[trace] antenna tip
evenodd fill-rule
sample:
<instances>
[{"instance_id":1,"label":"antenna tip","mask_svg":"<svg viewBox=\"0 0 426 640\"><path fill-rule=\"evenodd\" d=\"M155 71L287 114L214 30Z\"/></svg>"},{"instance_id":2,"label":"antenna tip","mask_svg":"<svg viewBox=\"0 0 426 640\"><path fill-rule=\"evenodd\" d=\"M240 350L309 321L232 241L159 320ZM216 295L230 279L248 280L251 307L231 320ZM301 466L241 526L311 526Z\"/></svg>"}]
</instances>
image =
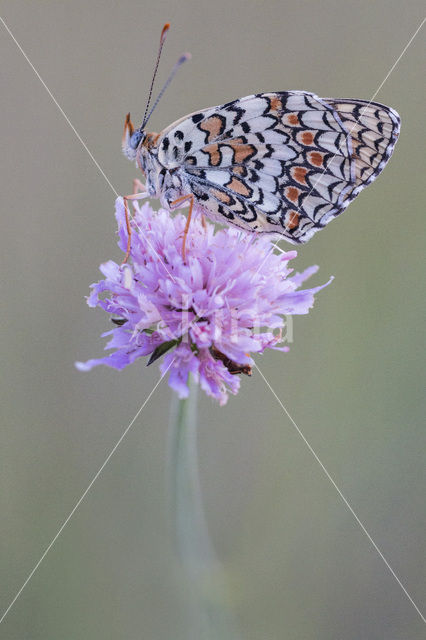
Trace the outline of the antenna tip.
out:
<instances>
[{"instance_id":1,"label":"antenna tip","mask_svg":"<svg viewBox=\"0 0 426 640\"><path fill-rule=\"evenodd\" d=\"M163 27L163 28L161 33L160 42L162 45L164 41L168 31L170 27L170 23L166 23Z\"/></svg>"},{"instance_id":2,"label":"antenna tip","mask_svg":"<svg viewBox=\"0 0 426 640\"><path fill-rule=\"evenodd\" d=\"M184 63L190 60L192 57L191 53L187 52L185 53L183 53L179 59L178 62L179 65Z\"/></svg>"}]
</instances>

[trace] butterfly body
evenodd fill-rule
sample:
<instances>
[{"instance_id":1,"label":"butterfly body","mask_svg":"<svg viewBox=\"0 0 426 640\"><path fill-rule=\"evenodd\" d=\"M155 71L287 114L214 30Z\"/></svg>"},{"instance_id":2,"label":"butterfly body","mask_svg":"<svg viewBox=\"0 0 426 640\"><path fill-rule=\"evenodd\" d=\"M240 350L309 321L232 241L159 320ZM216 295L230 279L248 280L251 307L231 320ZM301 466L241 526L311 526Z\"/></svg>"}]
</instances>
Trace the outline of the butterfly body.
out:
<instances>
[{"instance_id":1,"label":"butterfly body","mask_svg":"<svg viewBox=\"0 0 426 640\"><path fill-rule=\"evenodd\" d=\"M400 123L398 114L392 109L383 105L360 100L322 99L312 93L300 91L255 94L185 116L168 127L159 134L147 133L142 129L134 130L129 116L126 120L123 148L125 155L135 161L146 177L146 188L149 195L159 198L164 208L173 209L176 201L192 196L195 205L213 220L239 227L249 232L264 233L283 238L292 243L303 243L343 211L358 194L380 174L392 154L399 132Z\"/></svg>"}]
</instances>

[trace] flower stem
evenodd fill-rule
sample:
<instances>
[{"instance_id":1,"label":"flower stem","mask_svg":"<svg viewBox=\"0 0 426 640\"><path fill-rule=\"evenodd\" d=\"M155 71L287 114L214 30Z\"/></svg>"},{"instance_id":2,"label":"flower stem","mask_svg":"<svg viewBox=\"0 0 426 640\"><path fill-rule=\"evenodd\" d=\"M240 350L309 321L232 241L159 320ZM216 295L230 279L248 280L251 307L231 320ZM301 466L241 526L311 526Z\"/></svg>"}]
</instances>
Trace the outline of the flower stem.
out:
<instances>
[{"instance_id":1,"label":"flower stem","mask_svg":"<svg viewBox=\"0 0 426 640\"><path fill-rule=\"evenodd\" d=\"M230 610L228 592L223 569L217 558L209 536L203 507L201 485L198 471L197 450L197 384L191 379L189 398L181 400L175 399L171 414L170 429L170 493L172 500L175 542L179 559L181 564L190 613L190 627L188 638L196 640L238 640L239 636Z\"/></svg>"}]
</instances>

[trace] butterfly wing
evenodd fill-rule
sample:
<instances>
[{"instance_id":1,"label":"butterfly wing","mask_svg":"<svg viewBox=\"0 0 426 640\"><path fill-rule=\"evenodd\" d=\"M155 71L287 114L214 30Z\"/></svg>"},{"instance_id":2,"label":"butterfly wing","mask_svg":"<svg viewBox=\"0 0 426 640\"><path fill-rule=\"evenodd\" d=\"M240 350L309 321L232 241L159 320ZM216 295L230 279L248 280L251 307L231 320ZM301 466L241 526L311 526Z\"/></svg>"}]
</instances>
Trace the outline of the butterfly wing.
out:
<instances>
[{"instance_id":1,"label":"butterfly wing","mask_svg":"<svg viewBox=\"0 0 426 640\"><path fill-rule=\"evenodd\" d=\"M351 201L364 188L374 181L384 168L392 154L400 132L400 119L398 113L391 108L378 103L354 99L327 99L326 100L337 112L350 135L355 163L355 187L347 197Z\"/></svg>"},{"instance_id":2,"label":"butterfly wing","mask_svg":"<svg viewBox=\"0 0 426 640\"><path fill-rule=\"evenodd\" d=\"M292 243L305 242L317 231L342 212L359 192L377 177L391 155L399 130L399 118L394 111L381 105L354 100L321 99L311 93L294 91L253 95L192 114L175 123L162 133L158 143L158 159L167 169L181 167L186 180L198 203L215 219L223 222L224 217L230 223L250 231L265 232L283 236Z\"/></svg>"}]
</instances>

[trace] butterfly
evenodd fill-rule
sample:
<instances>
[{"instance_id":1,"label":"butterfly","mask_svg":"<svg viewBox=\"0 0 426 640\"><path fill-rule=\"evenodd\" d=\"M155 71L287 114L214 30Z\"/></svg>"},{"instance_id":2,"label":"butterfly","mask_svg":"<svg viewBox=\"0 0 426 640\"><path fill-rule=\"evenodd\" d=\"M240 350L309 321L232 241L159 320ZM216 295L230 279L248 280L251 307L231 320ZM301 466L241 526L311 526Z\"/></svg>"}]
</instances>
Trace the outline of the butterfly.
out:
<instances>
[{"instance_id":1,"label":"butterfly","mask_svg":"<svg viewBox=\"0 0 426 640\"><path fill-rule=\"evenodd\" d=\"M341 213L363 189L374 181L384 168L393 152L400 130L400 118L395 110L379 103L357 99L321 98L308 91L282 91L254 94L184 116L159 133L148 133L145 128L148 119L179 66L188 59L188 53L181 57L152 108L148 114L149 102L165 36L170 25L164 25L157 62L142 126L136 130L127 114L122 145L125 156L135 161L146 177L145 192L132 197L159 197L162 207L172 210L189 202L187 229L194 205L215 222L226 223L254 233L266 233L294 244L304 243Z\"/></svg>"}]
</instances>

